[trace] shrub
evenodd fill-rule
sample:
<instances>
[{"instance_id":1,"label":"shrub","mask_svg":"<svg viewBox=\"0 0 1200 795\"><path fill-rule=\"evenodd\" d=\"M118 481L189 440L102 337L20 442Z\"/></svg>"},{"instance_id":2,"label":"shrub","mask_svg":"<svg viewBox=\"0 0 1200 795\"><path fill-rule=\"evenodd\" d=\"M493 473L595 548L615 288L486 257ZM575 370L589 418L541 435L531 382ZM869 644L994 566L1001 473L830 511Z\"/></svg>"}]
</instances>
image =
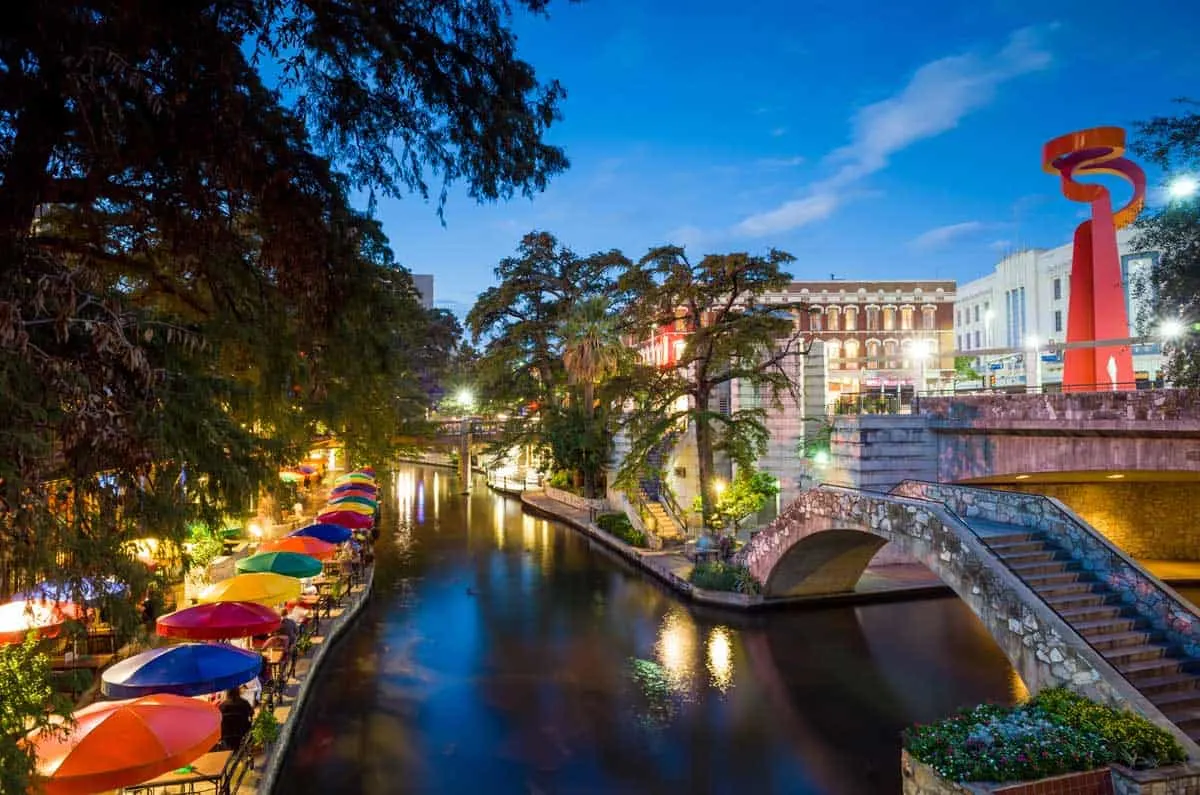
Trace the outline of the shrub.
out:
<instances>
[{"instance_id":1,"label":"shrub","mask_svg":"<svg viewBox=\"0 0 1200 795\"><path fill-rule=\"evenodd\" d=\"M626 515L618 513L608 513L599 515L596 519L596 523L602 530L632 546L645 548L647 539L644 533L634 528Z\"/></svg>"},{"instance_id":2,"label":"shrub","mask_svg":"<svg viewBox=\"0 0 1200 795\"><path fill-rule=\"evenodd\" d=\"M1113 760L1131 767L1156 767L1160 765L1182 763L1186 757L1184 750L1170 733L1137 714L1097 703L1063 688L1053 688L1041 691L1030 703L1031 707L1039 709L1063 725L1091 732L1101 737L1111 752Z\"/></svg>"},{"instance_id":3,"label":"shrub","mask_svg":"<svg viewBox=\"0 0 1200 795\"><path fill-rule=\"evenodd\" d=\"M761 586L746 567L716 561L699 563L692 569L689 580L695 586L710 590L733 592L751 595L761 593Z\"/></svg>"},{"instance_id":4,"label":"shrub","mask_svg":"<svg viewBox=\"0 0 1200 795\"><path fill-rule=\"evenodd\" d=\"M942 777L957 782L976 781L999 782L1037 779L1065 773L1095 769L1116 761L1130 766L1147 767L1184 761L1184 750L1169 733L1135 714L1099 704L1060 688L1045 690L1026 704L1011 709L986 705L962 711L958 715L936 723L907 729L902 742L912 756L935 769Z\"/></svg>"},{"instance_id":5,"label":"shrub","mask_svg":"<svg viewBox=\"0 0 1200 795\"><path fill-rule=\"evenodd\" d=\"M252 723L250 734L252 743L256 747L263 747L276 741L280 734L280 724L272 709L264 707L257 712Z\"/></svg>"}]
</instances>

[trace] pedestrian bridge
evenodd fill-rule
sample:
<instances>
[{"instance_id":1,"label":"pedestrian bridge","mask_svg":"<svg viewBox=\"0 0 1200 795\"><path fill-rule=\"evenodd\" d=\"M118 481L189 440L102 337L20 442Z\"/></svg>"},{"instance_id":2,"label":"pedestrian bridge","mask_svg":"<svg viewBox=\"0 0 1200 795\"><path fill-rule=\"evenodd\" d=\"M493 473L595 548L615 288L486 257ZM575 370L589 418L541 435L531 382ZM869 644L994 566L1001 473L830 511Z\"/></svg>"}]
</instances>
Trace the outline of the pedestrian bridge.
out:
<instances>
[{"instance_id":1,"label":"pedestrian bridge","mask_svg":"<svg viewBox=\"0 0 1200 795\"><path fill-rule=\"evenodd\" d=\"M1031 690L1062 685L1104 702L1128 706L1176 734L1194 760L1200 754L1200 613L1055 499L1038 495L906 480L886 494L825 485L806 491L739 553L739 559L763 585L765 597L851 591L874 555L888 542L938 575L977 615Z\"/></svg>"}]
</instances>

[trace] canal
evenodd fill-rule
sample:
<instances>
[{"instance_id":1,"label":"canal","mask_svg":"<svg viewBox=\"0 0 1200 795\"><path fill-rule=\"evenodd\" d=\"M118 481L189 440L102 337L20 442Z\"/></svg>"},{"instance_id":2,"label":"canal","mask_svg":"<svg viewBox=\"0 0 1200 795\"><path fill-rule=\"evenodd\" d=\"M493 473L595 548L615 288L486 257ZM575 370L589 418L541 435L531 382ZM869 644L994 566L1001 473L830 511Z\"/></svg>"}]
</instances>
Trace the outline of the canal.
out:
<instances>
[{"instance_id":1,"label":"canal","mask_svg":"<svg viewBox=\"0 0 1200 795\"><path fill-rule=\"evenodd\" d=\"M489 492L481 481L464 497L452 472L414 466L403 468L382 483L383 524L373 602L325 661L275 793L554 793L588 795L603 793L898 793L901 728L947 715L959 706L985 701L1012 702L1024 689L999 649L967 608L954 598L747 614L698 609L635 572L570 528L522 514L519 500Z\"/></svg>"}]
</instances>

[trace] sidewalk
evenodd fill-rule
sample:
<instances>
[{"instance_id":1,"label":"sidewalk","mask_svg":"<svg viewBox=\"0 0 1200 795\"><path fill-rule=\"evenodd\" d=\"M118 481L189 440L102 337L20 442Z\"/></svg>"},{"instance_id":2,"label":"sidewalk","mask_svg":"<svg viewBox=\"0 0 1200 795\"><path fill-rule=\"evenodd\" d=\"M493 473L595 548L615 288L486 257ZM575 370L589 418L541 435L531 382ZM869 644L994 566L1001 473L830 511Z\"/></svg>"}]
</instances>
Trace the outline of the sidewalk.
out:
<instances>
[{"instance_id":1,"label":"sidewalk","mask_svg":"<svg viewBox=\"0 0 1200 795\"><path fill-rule=\"evenodd\" d=\"M935 575L921 564L868 567L853 592L764 600L760 598L694 588L688 580L694 564L680 552L671 550L659 551L633 548L610 536L589 521L588 511L570 506L548 497L543 493L526 491L521 495L522 503L538 512L571 525L610 547L632 562L644 568L683 594L699 601L734 607L752 607L765 604L858 602L900 598L906 596L914 598L949 593L950 589Z\"/></svg>"}]
</instances>

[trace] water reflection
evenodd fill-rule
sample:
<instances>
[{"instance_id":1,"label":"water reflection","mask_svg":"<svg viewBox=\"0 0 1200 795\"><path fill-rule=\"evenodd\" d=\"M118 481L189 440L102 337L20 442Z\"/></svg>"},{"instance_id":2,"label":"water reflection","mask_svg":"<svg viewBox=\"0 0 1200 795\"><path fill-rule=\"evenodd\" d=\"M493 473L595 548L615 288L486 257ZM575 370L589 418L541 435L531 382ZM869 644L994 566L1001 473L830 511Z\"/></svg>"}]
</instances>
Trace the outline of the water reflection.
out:
<instances>
[{"instance_id":1,"label":"water reflection","mask_svg":"<svg viewBox=\"0 0 1200 795\"><path fill-rule=\"evenodd\" d=\"M964 703L1010 699L1012 671L967 609L953 600L752 615L711 612L678 601L572 531L521 513L518 502L482 490L463 496L453 475L406 467L386 482L396 491L380 502L385 508L375 598L357 625L330 654L277 793L419 793L721 793L882 793L899 791L898 732L909 722L937 717ZM419 510L421 493L433 505L432 515Z\"/></svg>"}]
</instances>

